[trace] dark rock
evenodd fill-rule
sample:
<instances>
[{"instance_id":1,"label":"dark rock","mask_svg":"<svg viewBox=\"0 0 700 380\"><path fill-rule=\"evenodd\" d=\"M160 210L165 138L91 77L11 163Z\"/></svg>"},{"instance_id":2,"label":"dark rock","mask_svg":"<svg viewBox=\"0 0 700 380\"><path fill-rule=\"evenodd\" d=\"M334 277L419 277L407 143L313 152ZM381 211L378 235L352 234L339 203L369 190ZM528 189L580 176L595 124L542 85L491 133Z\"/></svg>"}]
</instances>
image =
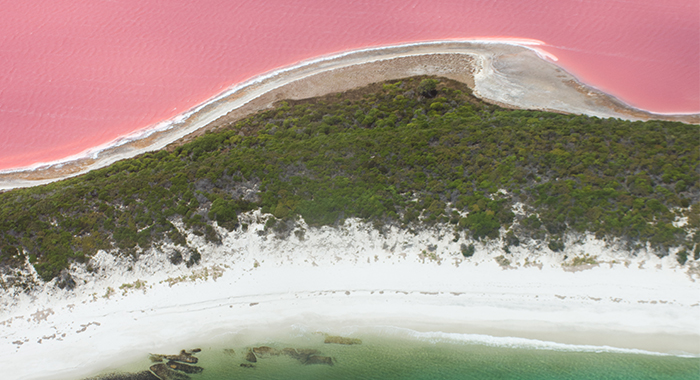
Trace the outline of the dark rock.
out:
<instances>
[{"instance_id":1,"label":"dark rock","mask_svg":"<svg viewBox=\"0 0 700 380\"><path fill-rule=\"evenodd\" d=\"M167 364L170 368L183 372L190 374L199 373L203 372L203 368L198 366L194 366L186 364L173 361L169 361Z\"/></svg>"},{"instance_id":2,"label":"dark rock","mask_svg":"<svg viewBox=\"0 0 700 380\"><path fill-rule=\"evenodd\" d=\"M170 368L165 364L161 363L159 364L154 364L149 368L159 379L164 380L188 380L191 378L185 374L175 371Z\"/></svg>"},{"instance_id":3,"label":"dark rock","mask_svg":"<svg viewBox=\"0 0 700 380\"><path fill-rule=\"evenodd\" d=\"M257 361L257 359L254 353L253 352L249 350L246 355L245 358L245 360L249 362L256 363Z\"/></svg>"},{"instance_id":4,"label":"dark rock","mask_svg":"<svg viewBox=\"0 0 700 380\"><path fill-rule=\"evenodd\" d=\"M258 356L276 356L280 355L280 351L274 348L267 346L261 346L259 347L255 347L251 350Z\"/></svg>"},{"instance_id":5,"label":"dark rock","mask_svg":"<svg viewBox=\"0 0 700 380\"><path fill-rule=\"evenodd\" d=\"M297 359L299 355L296 349L292 348L284 348L281 352L281 354Z\"/></svg>"},{"instance_id":6,"label":"dark rock","mask_svg":"<svg viewBox=\"0 0 700 380\"><path fill-rule=\"evenodd\" d=\"M192 351L181 350L180 354L176 355L151 354L149 358L153 362L161 362L164 360L177 361L186 363L195 364L198 362L198 358L194 357L192 353L201 351L200 349L190 350Z\"/></svg>"},{"instance_id":7,"label":"dark rock","mask_svg":"<svg viewBox=\"0 0 700 380\"><path fill-rule=\"evenodd\" d=\"M99 377L84 379L87 380L161 380L150 371L143 371L136 373L116 373L103 375L97 376Z\"/></svg>"},{"instance_id":8,"label":"dark rock","mask_svg":"<svg viewBox=\"0 0 700 380\"><path fill-rule=\"evenodd\" d=\"M198 362L198 358L194 357L191 353L184 350L181 350L180 354L178 355L164 355L163 358L169 360L182 362L187 363L195 364Z\"/></svg>"},{"instance_id":9,"label":"dark rock","mask_svg":"<svg viewBox=\"0 0 700 380\"><path fill-rule=\"evenodd\" d=\"M249 368L255 368L255 365L247 363L242 363L241 362L240 367Z\"/></svg>"},{"instance_id":10,"label":"dark rock","mask_svg":"<svg viewBox=\"0 0 700 380\"><path fill-rule=\"evenodd\" d=\"M322 364L333 366L333 360L331 357L323 356L310 356L303 364L307 365Z\"/></svg>"},{"instance_id":11,"label":"dark rock","mask_svg":"<svg viewBox=\"0 0 700 380\"><path fill-rule=\"evenodd\" d=\"M143 371L133 375L133 377L130 377L129 380L158 380L157 376L156 376L150 371Z\"/></svg>"},{"instance_id":12,"label":"dark rock","mask_svg":"<svg viewBox=\"0 0 700 380\"><path fill-rule=\"evenodd\" d=\"M315 349L296 349L297 353L298 353L301 355L313 355L320 354L320 351L319 351Z\"/></svg>"},{"instance_id":13,"label":"dark rock","mask_svg":"<svg viewBox=\"0 0 700 380\"><path fill-rule=\"evenodd\" d=\"M315 355L321 353L317 350L313 349L302 349L286 348L282 350L282 354L289 356L297 360L302 363L304 363L308 360L310 356Z\"/></svg>"}]
</instances>

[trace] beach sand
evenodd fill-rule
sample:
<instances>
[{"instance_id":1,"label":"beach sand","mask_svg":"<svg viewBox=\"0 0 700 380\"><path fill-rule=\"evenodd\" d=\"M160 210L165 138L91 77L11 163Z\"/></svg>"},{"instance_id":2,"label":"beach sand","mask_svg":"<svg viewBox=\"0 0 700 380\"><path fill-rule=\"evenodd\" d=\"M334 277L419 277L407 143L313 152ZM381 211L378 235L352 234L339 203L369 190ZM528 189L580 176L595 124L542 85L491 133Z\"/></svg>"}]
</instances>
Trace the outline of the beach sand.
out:
<instances>
[{"instance_id":1,"label":"beach sand","mask_svg":"<svg viewBox=\"0 0 700 380\"><path fill-rule=\"evenodd\" d=\"M122 139L57 163L37 164L30 168L0 173L0 190L39 185L82 174L120 160L188 141L208 130L213 130L258 111L271 107L275 102L285 99L303 99L347 90L373 83L419 75L435 75L457 80L469 86L476 96L488 102L511 108L520 108L636 120L669 120L700 124L700 115L671 115L655 114L633 108L606 94L579 82L576 78L528 47L493 40L485 42L469 41L440 41L360 50L308 61L254 78L231 89L200 106L180 116L165 129L151 129L135 133Z\"/></svg>"},{"instance_id":2,"label":"beach sand","mask_svg":"<svg viewBox=\"0 0 700 380\"><path fill-rule=\"evenodd\" d=\"M174 352L218 341L243 332L263 332L268 337L291 326L338 335L361 328L396 327L422 332L478 334L498 344L542 346L546 348L622 352L646 352L700 356L700 274L694 266L679 267L672 256L661 259L649 252L626 253L617 246L588 236L569 241L565 253L571 257L587 253L597 259L597 265L569 267L560 255L529 242L511 250L511 263L503 267L494 259L503 253L498 242L478 243L475 255L466 259L459 253L461 241L453 242L450 226L413 233L392 229L381 234L370 226L351 219L342 227L316 229L300 224L295 231L304 231L302 240L293 232L287 237L263 232L265 216L256 211L242 218L251 223L248 230L226 234L222 245L206 244L201 237L188 234L188 243L202 252L202 264L191 268L167 264L167 255L178 247L165 246L143 255L137 263L101 252L89 264L95 269L89 273L83 265L72 267L78 287L71 293L48 285L42 292L4 297L0 319L0 354L4 379L74 379L144 359L149 353Z\"/></svg>"}]
</instances>

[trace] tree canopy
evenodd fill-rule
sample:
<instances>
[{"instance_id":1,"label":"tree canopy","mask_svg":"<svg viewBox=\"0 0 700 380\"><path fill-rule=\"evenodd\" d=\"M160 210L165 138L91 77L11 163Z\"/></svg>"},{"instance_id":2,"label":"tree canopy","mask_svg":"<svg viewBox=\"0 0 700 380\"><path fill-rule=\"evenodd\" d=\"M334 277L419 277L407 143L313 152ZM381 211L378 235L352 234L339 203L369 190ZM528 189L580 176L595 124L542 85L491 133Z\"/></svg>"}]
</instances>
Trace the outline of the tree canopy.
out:
<instances>
[{"instance_id":1,"label":"tree canopy","mask_svg":"<svg viewBox=\"0 0 700 380\"><path fill-rule=\"evenodd\" d=\"M700 210L698 126L662 121L638 122L523 110L509 110L477 100L465 85L445 79L423 77L391 82L313 99L281 102L274 108L248 117L179 147L145 154L78 177L43 186L0 193L0 265L9 268L21 265L27 257L44 280L51 280L72 262L85 262L101 248L134 256L164 241L187 246L186 239L173 223L181 220L186 228L216 244L221 238L215 224L229 230L241 228L237 220L240 213L259 208L282 221L302 217L310 226L335 225L350 217L362 218L378 226L395 225L410 229L440 223L452 223L456 233L476 239L500 238L512 245L526 239L543 240L553 251L563 248L566 233L588 233L625 240L631 249L651 243L662 255L668 247L683 246L686 257L700 257L698 229ZM674 226L675 219L688 217L686 228ZM524 213L513 212L518 205Z\"/></svg>"}]
</instances>

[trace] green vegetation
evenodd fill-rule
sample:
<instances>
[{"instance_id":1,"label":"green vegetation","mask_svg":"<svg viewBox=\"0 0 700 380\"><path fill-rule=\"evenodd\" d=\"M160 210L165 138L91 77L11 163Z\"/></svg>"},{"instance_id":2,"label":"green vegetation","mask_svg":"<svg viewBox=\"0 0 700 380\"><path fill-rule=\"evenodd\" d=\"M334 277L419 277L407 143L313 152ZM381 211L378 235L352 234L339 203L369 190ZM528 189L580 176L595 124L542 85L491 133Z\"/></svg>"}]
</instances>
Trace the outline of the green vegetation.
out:
<instances>
[{"instance_id":1,"label":"green vegetation","mask_svg":"<svg viewBox=\"0 0 700 380\"><path fill-rule=\"evenodd\" d=\"M476 100L465 85L444 79L414 78L309 100L281 102L276 108L254 115L174 149L147 154L71 179L39 187L15 190L0 194L0 265L19 266L27 257L44 280L52 279L72 262L84 262L101 249L114 249L123 255L134 255L162 242L172 242L190 253L187 263L178 252L170 257L173 263L197 264L200 254L187 247L186 239L174 224L181 221L185 228L215 244L221 240L213 222L228 230L239 229L238 214L258 208L275 216L268 228L279 232L300 216L311 226L334 225L354 216L373 222L375 226L397 225L407 228L443 223L453 224L456 233L478 239L498 239L505 228L506 248L531 239L542 240L554 251L563 249L565 232L591 232L600 237L616 237L628 243L631 249L649 243L663 254L671 246L685 246L685 256L699 257L700 206L698 126L667 122L635 122L522 110L508 110ZM683 209L692 235L671 224ZM524 204L525 216L514 214L512 210L516 202ZM465 256L473 255L473 246L462 248Z\"/></svg>"},{"instance_id":2,"label":"green vegetation","mask_svg":"<svg viewBox=\"0 0 700 380\"><path fill-rule=\"evenodd\" d=\"M473 256L475 252L475 248L473 244L465 245L467 244L461 244L460 249L461 247L461 252L464 257L469 257Z\"/></svg>"},{"instance_id":3,"label":"green vegetation","mask_svg":"<svg viewBox=\"0 0 700 380\"><path fill-rule=\"evenodd\" d=\"M511 263L509 259L502 255L500 255L494 258L494 260L502 267L509 267Z\"/></svg>"},{"instance_id":4,"label":"green vegetation","mask_svg":"<svg viewBox=\"0 0 700 380\"><path fill-rule=\"evenodd\" d=\"M438 80L430 78L425 78L427 79L422 80L418 86L417 91L420 95L425 97L430 98L434 97L437 93L437 86L440 82Z\"/></svg>"},{"instance_id":5,"label":"green vegetation","mask_svg":"<svg viewBox=\"0 0 700 380\"><path fill-rule=\"evenodd\" d=\"M568 265L570 266L591 265L596 265L598 264L597 260L597 256L590 256L589 254L585 254L581 256L575 256Z\"/></svg>"}]
</instances>

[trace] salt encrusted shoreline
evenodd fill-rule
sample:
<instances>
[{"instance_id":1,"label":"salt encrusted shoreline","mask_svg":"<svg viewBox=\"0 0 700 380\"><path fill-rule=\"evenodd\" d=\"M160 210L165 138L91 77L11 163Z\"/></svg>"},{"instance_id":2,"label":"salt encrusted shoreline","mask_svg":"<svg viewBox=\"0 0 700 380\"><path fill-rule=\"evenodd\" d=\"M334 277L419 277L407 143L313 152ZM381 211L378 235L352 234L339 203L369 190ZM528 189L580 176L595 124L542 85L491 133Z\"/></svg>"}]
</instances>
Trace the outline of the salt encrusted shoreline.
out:
<instances>
[{"instance_id":1,"label":"salt encrusted shoreline","mask_svg":"<svg viewBox=\"0 0 700 380\"><path fill-rule=\"evenodd\" d=\"M4 295L0 316L0 357L12 358L2 365L5 379L73 379L86 376L113 365L142 358L149 352L167 352L208 342L218 336L257 328L272 329L295 324L326 332L347 331L348 326L399 326L416 330L518 337L578 345L593 345L654 352L700 356L700 276L695 261L679 267L672 254L661 259L646 249L631 255L615 242L605 242L590 236L570 237L564 256L532 242L510 248L511 254L504 253L501 242L468 242L463 237L455 242L450 225L411 232L392 228L381 233L368 224L350 219L341 227L310 228L302 222L281 235L264 229L266 216L256 211L240 217L250 227L229 233L222 229L222 245L208 244L200 237L188 233L188 244L202 254L201 264L189 268L168 263L168 255L181 248L168 245L144 253L136 263L101 251L89 264L71 268L78 287L72 292L57 289L52 282L34 294ZM588 254L597 264L571 267L572 258ZM467 259L460 254L462 244L475 244L475 255Z\"/></svg>"},{"instance_id":2,"label":"salt encrusted shoreline","mask_svg":"<svg viewBox=\"0 0 700 380\"><path fill-rule=\"evenodd\" d=\"M216 127L227 121L235 120L270 106L276 101L284 99L300 99L348 90L372 83L418 75L437 75L463 82L473 89L475 95L486 101L513 108L536 109L603 117L612 117L634 120L675 120L690 123L700 123L700 115L673 115L655 114L633 108L606 94L582 83L558 66L546 60L538 50L536 40L496 40L476 41L438 41L365 49L307 61L254 78L233 88L209 101L157 127L142 131L59 162L35 165L28 168L0 173L0 190L39 185L78 175L145 152L157 150L184 138Z\"/></svg>"}]
</instances>

